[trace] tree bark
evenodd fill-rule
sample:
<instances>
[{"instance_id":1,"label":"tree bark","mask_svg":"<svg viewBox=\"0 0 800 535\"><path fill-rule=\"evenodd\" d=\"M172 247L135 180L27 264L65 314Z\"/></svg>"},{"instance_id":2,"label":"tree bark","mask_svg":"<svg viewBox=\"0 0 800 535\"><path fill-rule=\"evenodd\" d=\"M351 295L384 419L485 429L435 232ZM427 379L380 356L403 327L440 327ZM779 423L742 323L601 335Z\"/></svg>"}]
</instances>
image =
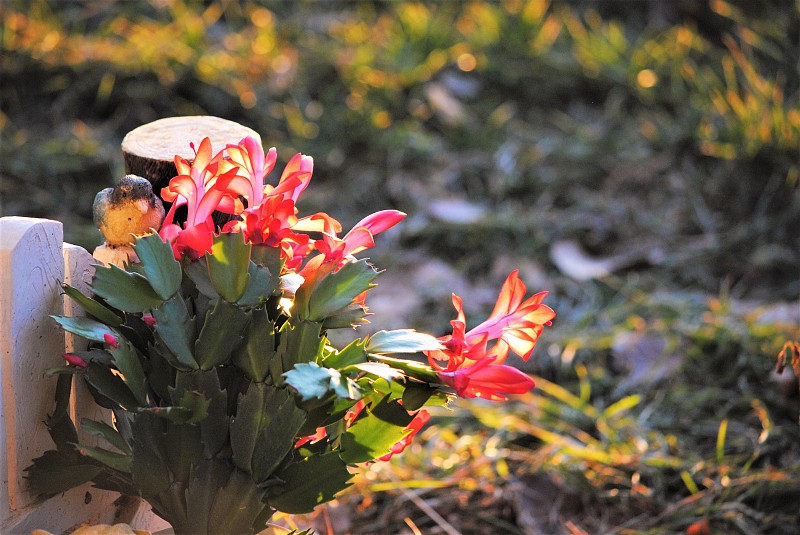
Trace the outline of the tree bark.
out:
<instances>
[{"instance_id":1,"label":"tree bark","mask_svg":"<svg viewBox=\"0 0 800 535\"><path fill-rule=\"evenodd\" d=\"M177 155L192 163L195 154L189 144L193 142L196 148L204 137L209 137L214 151L221 150L225 145L238 143L243 137L250 136L261 142L259 134L253 130L238 123L213 116L184 116L165 118L143 125L129 132L122 141L122 150L126 174L134 174L145 178L151 182L155 194L159 197L162 188L168 186L170 180L178 174L173 159ZM228 214L214 212L213 218L215 225L220 226L233 218ZM165 208L169 210L169 203L165 203Z\"/></svg>"}]
</instances>

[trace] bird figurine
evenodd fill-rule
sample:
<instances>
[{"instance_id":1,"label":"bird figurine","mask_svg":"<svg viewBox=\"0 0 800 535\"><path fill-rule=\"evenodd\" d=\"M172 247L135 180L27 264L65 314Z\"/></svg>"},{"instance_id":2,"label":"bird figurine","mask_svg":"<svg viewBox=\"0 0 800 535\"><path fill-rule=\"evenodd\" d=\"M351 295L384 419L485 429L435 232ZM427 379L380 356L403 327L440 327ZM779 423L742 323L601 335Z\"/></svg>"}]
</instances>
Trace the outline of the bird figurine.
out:
<instances>
[{"instance_id":1,"label":"bird figurine","mask_svg":"<svg viewBox=\"0 0 800 535\"><path fill-rule=\"evenodd\" d=\"M130 174L123 177L115 187L102 190L96 195L93 205L93 216L95 225L105 237L105 243L110 247L116 247L133 244L135 235L148 234L153 229L159 231L165 215L165 211L162 202L153 192L151 183L147 179Z\"/></svg>"},{"instance_id":2,"label":"bird figurine","mask_svg":"<svg viewBox=\"0 0 800 535\"><path fill-rule=\"evenodd\" d=\"M105 243L95 249L93 253L95 259L106 264L112 264L122 267L128 263L139 261L132 247L136 236L159 230L164 219L165 211L163 203L153 192L151 183L146 179L129 173L114 187L107 188L97 193L93 205L93 222L105 238Z\"/></svg>"}]
</instances>

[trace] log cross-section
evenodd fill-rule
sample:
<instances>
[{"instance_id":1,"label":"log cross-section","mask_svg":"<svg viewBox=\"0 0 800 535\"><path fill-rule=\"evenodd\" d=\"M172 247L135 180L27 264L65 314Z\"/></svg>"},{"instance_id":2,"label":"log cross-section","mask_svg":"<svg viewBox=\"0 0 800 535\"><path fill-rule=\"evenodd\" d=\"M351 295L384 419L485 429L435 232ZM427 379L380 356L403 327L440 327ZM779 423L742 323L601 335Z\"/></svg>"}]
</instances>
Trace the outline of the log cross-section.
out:
<instances>
[{"instance_id":1,"label":"log cross-section","mask_svg":"<svg viewBox=\"0 0 800 535\"><path fill-rule=\"evenodd\" d=\"M133 174L146 178L152 183L154 193L160 196L161 191L177 173L174 161L176 154L192 163L194 155L190 142L197 148L204 137L208 137L215 152L221 150L228 144L235 144L245 137L250 136L261 142L259 134L253 130L236 122L212 116L184 116L160 119L136 128L128 133L124 138L121 144L126 174ZM226 214L214 213L214 224L221 225L231 218Z\"/></svg>"}]
</instances>

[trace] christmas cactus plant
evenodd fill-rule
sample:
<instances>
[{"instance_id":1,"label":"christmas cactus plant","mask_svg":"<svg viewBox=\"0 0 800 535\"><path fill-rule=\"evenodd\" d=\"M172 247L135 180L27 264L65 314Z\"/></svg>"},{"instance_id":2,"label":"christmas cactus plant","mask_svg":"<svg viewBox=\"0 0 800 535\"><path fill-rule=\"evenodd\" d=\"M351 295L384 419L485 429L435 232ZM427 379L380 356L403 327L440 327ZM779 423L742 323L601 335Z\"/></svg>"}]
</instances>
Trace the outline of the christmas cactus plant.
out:
<instances>
[{"instance_id":1,"label":"christmas cactus plant","mask_svg":"<svg viewBox=\"0 0 800 535\"><path fill-rule=\"evenodd\" d=\"M366 296L379 274L371 264L354 256L374 245L374 236L400 222L406 214L388 209L367 217L342 236L341 224L323 212L299 218L295 204L312 176L313 159L299 154L290 160L275 186L263 183L277 161L274 148L265 154L258 142L249 137L214 154L207 138L198 145L192 163L175 156L178 174L160 194L172 205L159 232L137 237L134 247L139 263L96 268L90 297L66 285L63 290L88 312L85 317L54 317L64 330L90 340L89 350L65 354L66 365L52 370L58 377L56 408L46 423L57 448L36 459L28 471L32 490L47 497L84 483L144 498L179 534L254 533L264 528L274 511L303 514L347 487L356 465L387 459L402 450L429 418L425 405L445 404L452 395L498 400L534 388L532 378L504 362L510 352L528 359L543 328L556 314L542 302L545 292L525 298L526 289L514 271L508 276L489 319L468 330L459 296L452 296L457 313L452 334L438 338L409 329L377 332L336 348L326 335L332 329L354 328L367 320ZM110 411L110 421L80 420L81 431L99 439L83 445L67 411L72 380L84 379L97 404ZM216 229L210 215L216 210L234 216L222 229ZM186 222L176 223L176 209L186 205Z\"/></svg>"}]
</instances>

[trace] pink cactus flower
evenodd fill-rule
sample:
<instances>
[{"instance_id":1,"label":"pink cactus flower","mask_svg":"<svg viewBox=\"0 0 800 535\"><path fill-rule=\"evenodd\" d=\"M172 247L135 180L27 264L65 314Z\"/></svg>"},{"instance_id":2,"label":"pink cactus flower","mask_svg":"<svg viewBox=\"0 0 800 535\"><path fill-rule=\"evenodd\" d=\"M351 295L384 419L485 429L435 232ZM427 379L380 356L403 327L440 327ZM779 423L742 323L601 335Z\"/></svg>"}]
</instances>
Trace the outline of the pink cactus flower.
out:
<instances>
[{"instance_id":1,"label":"pink cactus flower","mask_svg":"<svg viewBox=\"0 0 800 535\"><path fill-rule=\"evenodd\" d=\"M83 358L76 354L72 353L64 353L63 357L68 363L77 367L83 368L87 368L89 364Z\"/></svg>"},{"instance_id":2,"label":"pink cactus flower","mask_svg":"<svg viewBox=\"0 0 800 535\"><path fill-rule=\"evenodd\" d=\"M112 348L116 349L119 345L119 343L115 336L109 333L105 333L103 336L105 343L111 347Z\"/></svg>"},{"instance_id":3,"label":"pink cactus flower","mask_svg":"<svg viewBox=\"0 0 800 535\"><path fill-rule=\"evenodd\" d=\"M548 292L540 292L524 300L526 289L515 270L510 273L503 285L493 310L488 319L467 332L461 297L453 294L453 302L458 318L452 321L453 334L439 338L445 349L425 352L429 362L444 383L454 388L458 394L464 397L479 397L495 400L506 399L504 394L525 392L534 387L533 381L526 375L515 368L503 364L511 350L524 360L528 360L545 325L549 325L556 313L542 302ZM492 346L488 345L490 341L496 341Z\"/></svg>"}]
</instances>

